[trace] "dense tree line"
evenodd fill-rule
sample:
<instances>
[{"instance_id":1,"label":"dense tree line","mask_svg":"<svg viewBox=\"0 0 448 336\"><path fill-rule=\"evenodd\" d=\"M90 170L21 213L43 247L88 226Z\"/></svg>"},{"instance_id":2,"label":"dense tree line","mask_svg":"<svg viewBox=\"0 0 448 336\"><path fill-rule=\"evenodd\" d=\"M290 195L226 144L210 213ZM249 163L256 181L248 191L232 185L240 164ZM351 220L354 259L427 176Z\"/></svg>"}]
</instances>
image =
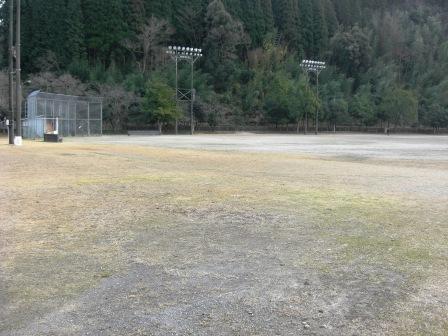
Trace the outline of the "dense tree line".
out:
<instances>
[{"instance_id":1,"label":"dense tree line","mask_svg":"<svg viewBox=\"0 0 448 336\"><path fill-rule=\"evenodd\" d=\"M32 79L29 90L38 88L79 94L80 87L87 93L104 95L106 103L106 122L118 131L130 124L169 123L178 118L181 111L169 102L174 80L173 67L163 49L169 44L203 47L205 56L195 71L195 86L199 96L194 108L199 122L207 122L213 127L223 123L241 126L252 124L293 125L298 131L306 130L316 109L320 110L320 119L330 127L338 125L391 126L424 126L436 129L448 126L448 4L443 0L236 0L23 0L23 68L25 75ZM302 72L299 65L303 58L326 60L330 66L321 74L320 96L315 92L315 78ZM10 0L6 0L0 9L2 34L0 64L6 67L7 5ZM181 85L188 86L188 68L180 67Z\"/></svg>"}]
</instances>

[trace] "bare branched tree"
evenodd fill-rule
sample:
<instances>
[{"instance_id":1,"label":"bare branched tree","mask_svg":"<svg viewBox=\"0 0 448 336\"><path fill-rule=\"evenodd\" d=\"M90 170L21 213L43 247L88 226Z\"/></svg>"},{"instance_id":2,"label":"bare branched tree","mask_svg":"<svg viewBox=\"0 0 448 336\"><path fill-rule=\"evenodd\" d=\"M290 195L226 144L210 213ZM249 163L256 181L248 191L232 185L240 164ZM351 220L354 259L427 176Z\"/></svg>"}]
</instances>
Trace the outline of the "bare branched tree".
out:
<instances>
[{"instance_id":1,"label":"bare branched tree","mask_svg":"<svg viewBox=\"0 0 448 336\"><path fill-rule=\"evenodd\" d=\"M88 89L87 85L83 83L79 80L69 74L65 74L58 76L53 73L46 72L35 74L30 77L30 84L27 91L41 90L46 92L81 96L86 95L91 93Z\"/></svg>"},{"instance_id":2,"label":"bare branched tree","mask_svg":"<svg viewBox=\"0 0 448 336\"><path fill-rule=\"evenodd\" d=\"M164 59L165 55L163 51L163 47L168 41L171 36L174 32L174 30L170 24L165 20L156 18L153 15L146 23L141 26L140 31L135 40L128 40L124 41L125 47L141 57L138 57L140 70L144 73L146 73L152 69Z\"/></svg>"},{"instance_id":3,"label":"bare branched tree","mask_svg":"<svg viewBox=\"0 0 448 336\"><path fill-rule=\"evenodd\" d=\"M129 110L133 104L138 104L138 97L132 92L130 92L120 85L101 84L98 88L98 92L101 97L103 97L103 106L105 121L108 122L114 131L119 131L125 129L128 120Z\"/></svg>"},{"instance_id":4,"label":"bare branched tree","mask_svg":"<svg viewBox=\"0 0 448 336\"><path fill-rule=\"evenodd\" d=\"M176 16L178 23L178 27L177 32L189 38L189 44L193 46L200 46L205 34L203 24L203 16L204 14L201 8L197 6L187 6L186 8L180 7L178 12Z\"/></svg>"},{"instance_id":5,"label":"bare branched tree","mask_svg":"<svg viewBox=\"0 0 448 336\"><path fill-rule=\"evenodd\" d=\"M43 72L56 72L60 71L60 67L59 62L55 53L54 52L49 50L43 55L38 58L35 62L35 64L40 71Z\"/></svg>"}]
</instances>

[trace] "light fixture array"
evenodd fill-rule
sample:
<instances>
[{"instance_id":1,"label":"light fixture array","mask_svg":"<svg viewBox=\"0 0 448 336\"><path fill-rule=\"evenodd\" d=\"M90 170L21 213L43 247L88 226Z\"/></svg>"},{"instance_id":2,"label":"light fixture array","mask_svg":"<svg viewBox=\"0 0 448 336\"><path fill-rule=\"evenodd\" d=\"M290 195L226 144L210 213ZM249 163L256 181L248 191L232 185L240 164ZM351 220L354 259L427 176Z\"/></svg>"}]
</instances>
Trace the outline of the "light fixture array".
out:
<instances>
[{"instance_id":1,"label":"light fixture array","mask_svg":"<svg viewBox=\"0 0 448 336\"><path fill-rule=\"evenodd\" d=\"M303 60L301 64L301 67L308 71L320 71L326 69L326 62L307 60Z\"/></svg>"},{"instance_id":2,"label":"light fixture array","mask_svg":"<svg viewBox=\"0 0 448 336\"><path fill-rule=\"evenodd\" d=\"M168 55L177 56L183 58L194 58L201 57L203 56L202 51L202 49L196 48L187 47L175 46L169 46L167 51L166 51Z\"/></svg>"}]
</instances>

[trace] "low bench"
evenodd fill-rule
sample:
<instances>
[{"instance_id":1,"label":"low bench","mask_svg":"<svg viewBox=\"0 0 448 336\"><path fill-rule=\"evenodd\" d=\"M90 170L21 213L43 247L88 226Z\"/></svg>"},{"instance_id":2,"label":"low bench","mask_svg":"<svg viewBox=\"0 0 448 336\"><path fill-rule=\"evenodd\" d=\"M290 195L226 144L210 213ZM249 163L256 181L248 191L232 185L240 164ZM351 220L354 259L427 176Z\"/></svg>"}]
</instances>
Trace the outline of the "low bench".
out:
<instances>
[{"instance_id":1,"label":"low bench","mask_svg":"<svg viewBox=\"0 0 448 336\"><path fill-rule=\"evenodd\" d=\"M128 136L155 136L160 135L160 132L156 130L139 130L135 131L129 131L127 132Z\"/></svg>"},{"instance_id":2,"label":"low bench","mask_svg":"<svg viewBox=\"0 0 448 336\"><path fill-rule=\"evenodd\" d=\"M51 142L58 143L63 141L63 138L57 134L44 134L44 142Z\"/></svg>"}]
</instances>

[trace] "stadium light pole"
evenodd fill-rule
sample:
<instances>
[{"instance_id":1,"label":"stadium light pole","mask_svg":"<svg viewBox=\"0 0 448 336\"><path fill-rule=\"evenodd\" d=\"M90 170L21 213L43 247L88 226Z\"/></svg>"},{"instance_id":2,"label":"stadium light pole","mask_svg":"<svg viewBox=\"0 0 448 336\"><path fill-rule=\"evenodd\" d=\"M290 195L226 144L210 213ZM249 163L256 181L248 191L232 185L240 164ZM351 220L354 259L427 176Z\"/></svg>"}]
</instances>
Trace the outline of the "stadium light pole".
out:
<instances>
[{"instance_id":1,"label":"stadium light pole","mask_svg":"<svg viewBox=\"0 0 448 336\"><path fill-rule=\"evenodd\" d=\"M326 64L325 62L309 60L303 60L300 66L303 69L308 73L313 71L316 75L316 87L317 97L319 100L319 76L321 72L322 71L326 69ZM319 131L319 109L317 106L316 110L315 123L315 134L317 135Z\"/></svg>"},{"instance_id":2,"label":"stadium light pole","mask_svg":"<svg viewBox=\"0 0 448 336\"><path fill-rule=\"evenodd\" d=\"M202 49L195 48L189 47L173 46L169 46L166 52L175 62L176 70L176 80L175 78L176 94L175 98L177 105L179 101L190 101L190 129L191 135L194 135L194 103L195 99L194 78L194 65L198 59L203 56ZM185 61L190 63L191 71L191 85L190 89L180 89L178 85L178 65L180 61ZM176 122L176 134L177 132L177 120Z\"/></svg>"}]
</instances>

